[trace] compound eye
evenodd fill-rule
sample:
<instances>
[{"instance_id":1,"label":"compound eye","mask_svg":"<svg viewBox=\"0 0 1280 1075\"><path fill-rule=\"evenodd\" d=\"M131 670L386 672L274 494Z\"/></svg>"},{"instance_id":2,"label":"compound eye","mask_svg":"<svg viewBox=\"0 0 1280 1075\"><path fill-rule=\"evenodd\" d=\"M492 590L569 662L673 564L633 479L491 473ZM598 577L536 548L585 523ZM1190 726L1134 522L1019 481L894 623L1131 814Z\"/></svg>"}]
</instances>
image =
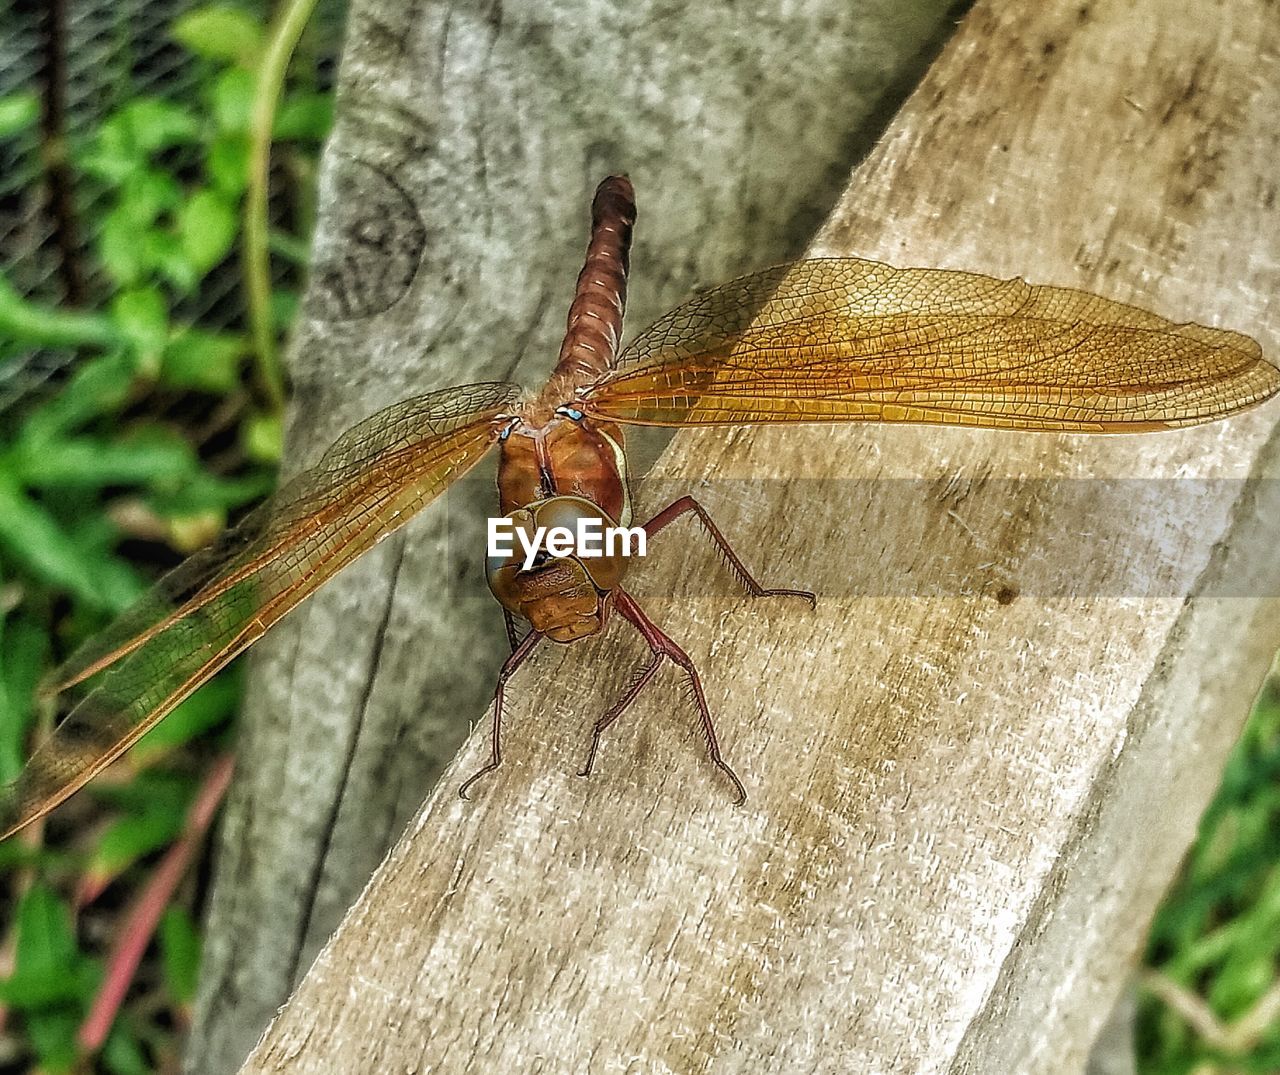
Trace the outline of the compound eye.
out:
<instances>
[{"instance_id":1,"label":"compound eye","mask_svg":"<svg viewBox=\"0 0 1280 1075\"><path fill-rule=\"evenodd\" d=\"M614 525L609 516L593 503L576 497L559 496L547 501L538 507L536 514L537 525L550 529L560 527L576 532L580 521L594 521L603 526Z\"/></svg>"},{"instance_id":2,"label":"compound eye","mask_svg":"<svg viewBox=\"0 0 1280 1075\"><path fill-rule=\"evenodd\" d=\"M595 550L587 546L576 548L574 556L600 591L610 590L620 583L626 564L625 556L615 551L611 556L603 548L604 533L616 526L614 520L597 505L584 499L573 497L557 497L539 506L536 510L537 524L549 530L561 528L577 534L579 522L595 523Z\"/></svg>"}]
</instances>

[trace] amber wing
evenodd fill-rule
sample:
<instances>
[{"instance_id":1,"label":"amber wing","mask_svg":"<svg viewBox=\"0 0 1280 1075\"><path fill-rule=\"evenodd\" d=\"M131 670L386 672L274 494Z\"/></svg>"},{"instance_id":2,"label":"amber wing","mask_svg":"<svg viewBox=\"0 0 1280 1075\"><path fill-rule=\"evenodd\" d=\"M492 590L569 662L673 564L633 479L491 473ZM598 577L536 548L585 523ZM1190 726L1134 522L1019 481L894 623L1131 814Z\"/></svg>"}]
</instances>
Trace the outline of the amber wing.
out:
<instances>
[{"instance_id":1,"label":"amber wing","mask_svg":"<svg viewBox=\"0 0 1280 1075\"><path fill-rule=\"evenodd\" d=\"M189 694L348 563L404 523L479 460L497 438L505 415L520 397L515 386L478 383L400 402L346 431L313 468L297 476L215 545L180 565L104 633L92 639L51 677L49 688L61 690L98 675L91 688L13 782L0 790L0 833L7 836L53 808L121 754Z\"/></svg>"},{"instance_id":2,"label":"amber wing","mask_svg":"<svg viewBox=\"0 0 1280 1075\"><path fill-rule=\"evenodd\" d=\"M1190 425L1233 414L1280 391L1280 370L1264 360L1257 342L1234 332L1171 322L1138 308L1081 291L938 269L901 269L862 259L814 259L775 267L702 293L652 324L622 353L614 370L581 394L580 408L592 416L641 424L678 426L774 422L864 421L935 423L1029 430L1132 432Z\"/></svg>"}]
</instances>

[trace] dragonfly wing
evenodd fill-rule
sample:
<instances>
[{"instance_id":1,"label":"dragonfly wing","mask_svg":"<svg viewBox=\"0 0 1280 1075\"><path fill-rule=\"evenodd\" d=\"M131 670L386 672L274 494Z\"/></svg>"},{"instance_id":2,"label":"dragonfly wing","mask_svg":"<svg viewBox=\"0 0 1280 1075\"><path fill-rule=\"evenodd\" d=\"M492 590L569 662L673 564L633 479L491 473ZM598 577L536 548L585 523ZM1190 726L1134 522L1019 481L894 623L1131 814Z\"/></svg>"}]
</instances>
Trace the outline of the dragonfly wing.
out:
<instances>
[{"instance_id":1,"label":"dragonfly wing","mask_svg":"<svg viewBox=\"0 0 1280 1075\"><path fill-rule=\"evenodd\" d=\"M1263 359L1258 343L1235 332L1171 322L1144 310L1082 291L939 269L900 269L863 259L816 259L778 266L704 292L654 323L622 353L614 370L581 394L580 409L593 416L626 422L667 426L854 420L933 423L1030 430L1129 432L1184 426L1225 417L1280 391L1280 370Z\"/></svg>"},{"instance_id":2,"label":"dragonfly wing","mask_svg":"<svg viewBox=\"0 0 1280 1075\"><path fill-rule=\"evenodd\" d=\"M348 430L311 469L301 473L215 545L177 567L102 635L90 641L51 677L58 689L101 675L13 782L0 790L0 831L6 836L46 813L114 760L195 689L348 563L400 526L476 463L496 441L506 415L519 400L518 388L503 384L480 384L446 390L396 404Z\"/></svg>"}]
</instances>

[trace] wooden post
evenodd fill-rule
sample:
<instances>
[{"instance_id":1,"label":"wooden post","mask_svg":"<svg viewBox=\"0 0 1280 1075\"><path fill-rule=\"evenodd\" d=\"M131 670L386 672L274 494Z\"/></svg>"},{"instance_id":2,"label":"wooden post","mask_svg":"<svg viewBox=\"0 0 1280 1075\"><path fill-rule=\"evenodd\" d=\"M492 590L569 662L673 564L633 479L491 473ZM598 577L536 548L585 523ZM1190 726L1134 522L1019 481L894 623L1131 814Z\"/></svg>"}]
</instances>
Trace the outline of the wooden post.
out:
<instances>
[{"instance_id":1,"label":"wooden post","mask_svg":"<svg viewBox=\"0 0 1280 1075\"><path fill-rule=\"evenodd\" d=\"M710 584L717 558L692 532L657 541L632 590L700 665L725 748L751 792L741 809L703 755L693 719L671 679L607 736L592 779L575 778L591 726L643 652L618 626L598 642L540 653L513 681L506 765L463 804L454 788L484 760L487 726L471 739L246 1064L244 1071L940 1072L1078 1071L1140 947L1145 924L1177 864L1280 637L1280 561L1273 555L1276 494L1277 453L1275 404L1222 425L1138 438L1036 436L925 428L703 432L678 435L640 500L653 508L674 482L699 496L767 583L817 589L818 612L785 602L752 604ZM854 179L813 249L1084 286L1173 315L1239 327L1280 357L1275 166L1280 152L1280 25L1266 0L1224 0L1188 14L1158 0L1073 0L1016 8L981 2Z\"/></svg>"},{"instance_id":2,"label":"wooden post","mask_svg":"<svg viewBox=\"0 0 1280 1075\"><path fill-rule=\"evenodd\" d=\"M953 0L800 0L774 9L647 0L542 0L535 4L352 0L342 64L337 122L324 156L311 283L288 356L293 390L285 465L312 462L342 429L397 399L458 383L514 377L539 384L554 361L587 236L591 192L605 173L628 170L643 190L644 220L632 261L644 287L629 303L637 323L656 315L694 288L800 252L839 195L854 154L866 151L900 80L913 85ZM234 784L218 840L199 994L186 1064L191 1075L224 1075L243 1059L427 794L489 698L507 644L500 614L483 584L481 520L493 503L492 472L481 469L423 517L355 564L273 631L253 653Z\"/></svg>"}]
</instances>

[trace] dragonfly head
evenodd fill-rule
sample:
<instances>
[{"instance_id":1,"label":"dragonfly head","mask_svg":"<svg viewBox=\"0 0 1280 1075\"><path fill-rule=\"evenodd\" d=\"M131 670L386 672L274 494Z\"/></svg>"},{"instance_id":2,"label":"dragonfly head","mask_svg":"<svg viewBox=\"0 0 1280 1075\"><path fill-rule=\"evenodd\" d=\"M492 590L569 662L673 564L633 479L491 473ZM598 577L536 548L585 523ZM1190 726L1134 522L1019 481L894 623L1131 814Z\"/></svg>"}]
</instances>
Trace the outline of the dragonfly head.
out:
<instances>
[{"instance_id":1,"label":"dragonfly head","mask_svg":"<svg viewBox=\"0 0 1280 1075\"><path fill-rule=\"evenodd\" d=\"M608 594L620 583L627 557L615 547L611 554L594 555L596 543L579 526L586 522L588 533L617 525L600 507L580 497L557 496L518 509L490 523L490 554L486 561L486 578L493 594L507 610L528 620L535 630L558 642L567 643L599 632L604 626Z\"/></svg>"}]
</instances>

